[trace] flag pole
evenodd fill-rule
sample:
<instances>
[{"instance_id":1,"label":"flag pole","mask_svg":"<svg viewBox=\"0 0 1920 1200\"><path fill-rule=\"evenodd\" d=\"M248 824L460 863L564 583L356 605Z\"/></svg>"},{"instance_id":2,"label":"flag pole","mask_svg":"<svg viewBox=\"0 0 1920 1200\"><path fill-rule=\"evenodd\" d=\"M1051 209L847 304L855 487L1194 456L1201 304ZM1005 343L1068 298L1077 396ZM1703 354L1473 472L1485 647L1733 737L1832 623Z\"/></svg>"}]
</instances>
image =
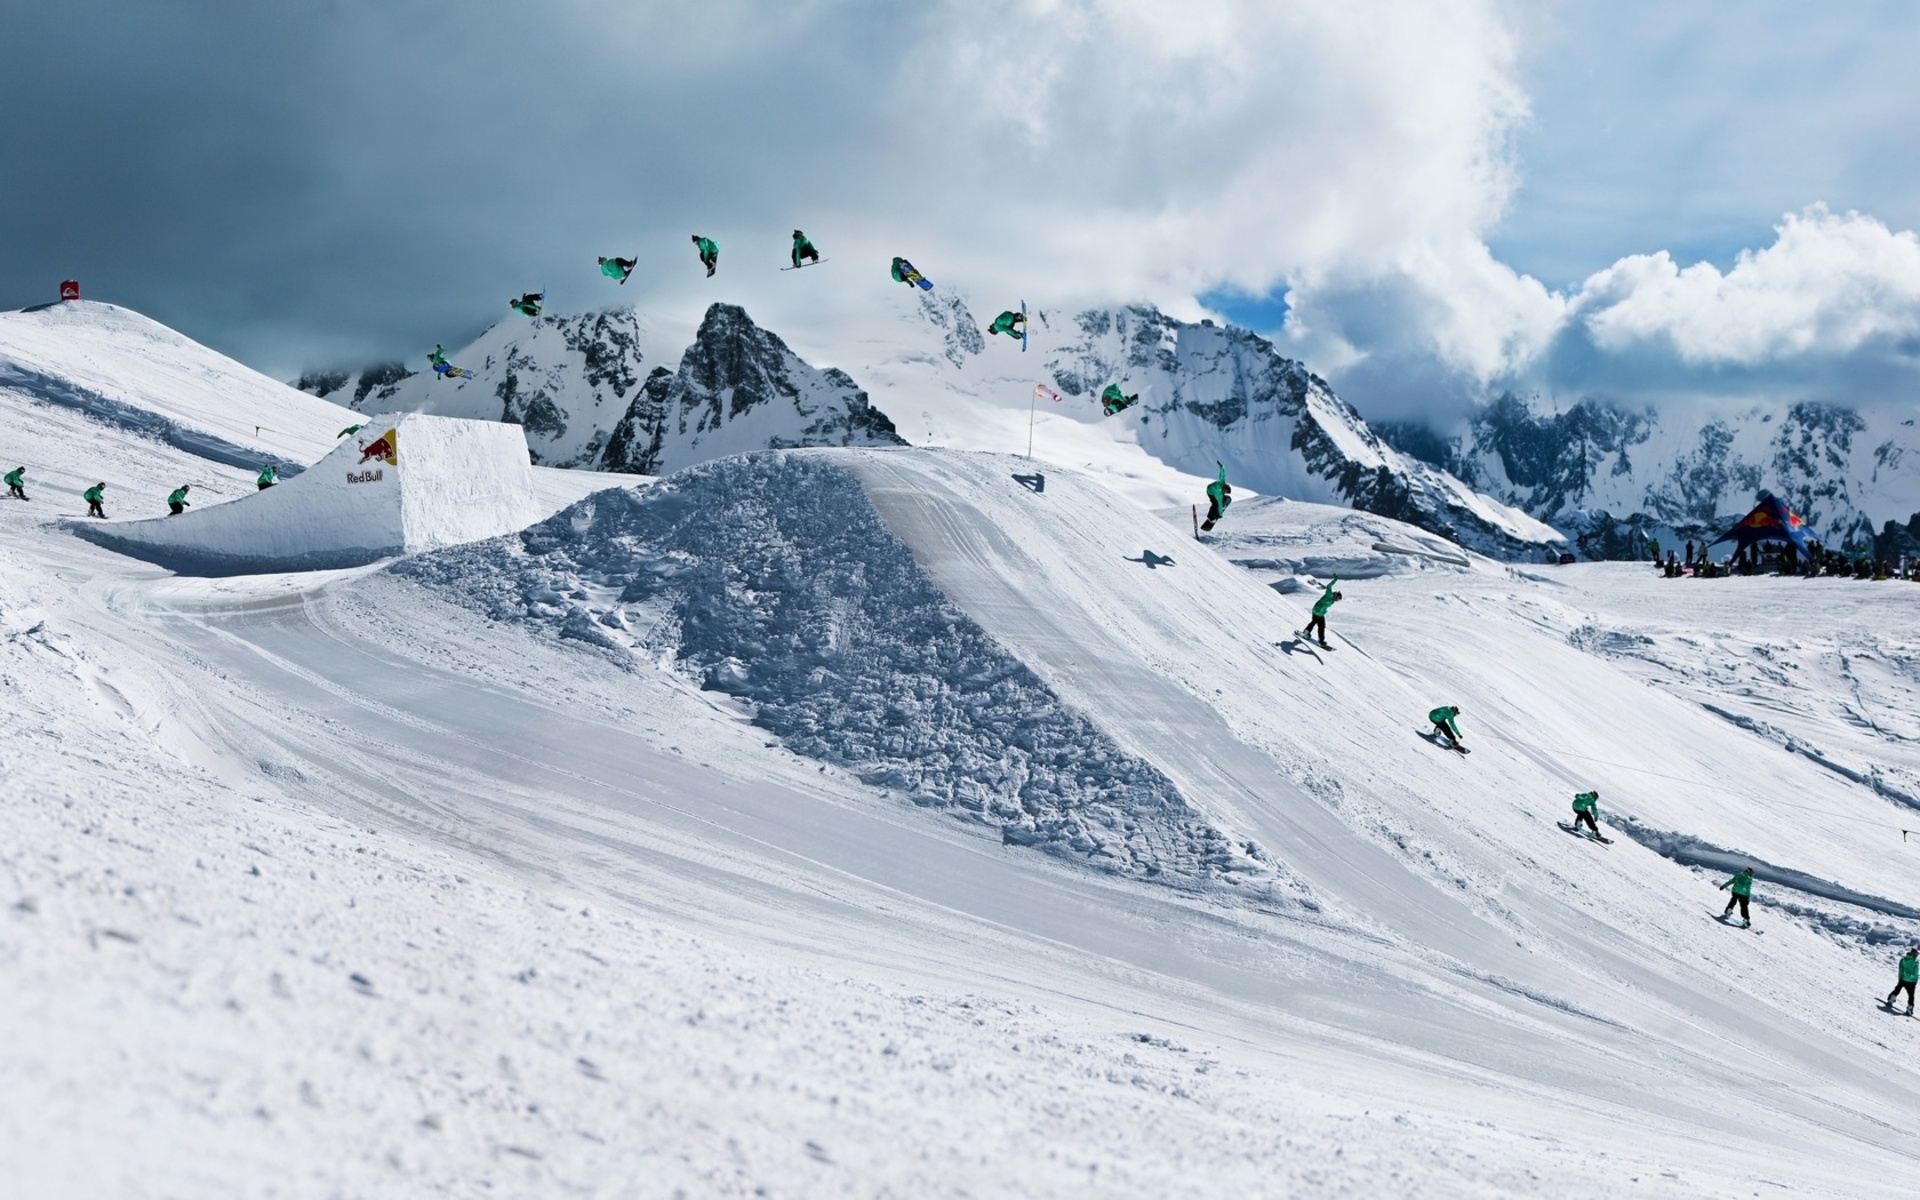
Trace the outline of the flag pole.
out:
<instances>
[{"instance_id":1,"label":"flag pole","mask_svg":"<svg viewBox=\"0 0 1920 1200\"><path fill-rule=\"evenodd\" d=\"M1033 443L1034 415L1037 404L1038 388L1036 387L1030 397L1030 412L1029 445L1026 457L1030 460Z\"/></svg>"}]
</instances>

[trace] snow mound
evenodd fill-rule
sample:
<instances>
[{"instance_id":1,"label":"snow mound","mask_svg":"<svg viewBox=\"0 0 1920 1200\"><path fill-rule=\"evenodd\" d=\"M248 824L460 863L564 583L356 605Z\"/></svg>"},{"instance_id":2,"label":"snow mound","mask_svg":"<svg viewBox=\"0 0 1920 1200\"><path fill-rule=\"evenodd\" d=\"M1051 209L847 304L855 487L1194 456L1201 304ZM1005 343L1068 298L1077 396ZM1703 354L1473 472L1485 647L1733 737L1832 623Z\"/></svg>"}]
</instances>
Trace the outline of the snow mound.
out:
<instances>
[{"instance_id":1,"label":"snow mound","mask_svg":"<svg viewBox=\"0 0 1920 1200\"><path fill-rule=\"evenodd\" d=\"M778 451L725 459L687 469L646 489L603 491L517 536L419 557L393 569L503 621L531 621L622 658L674 659L706 688L734 695L792 751L845 767L870 784L898 791L916 803L996 826L1005 839L1121 874L1191 882L1249 865L1159 769L1122 749L951 602L920 568L908 547L882 522L853 473L814 452Z\"/></svg>"},{"instance_id":2,"label":"snow mound","mask_svg":"<svg viewBox=\"0 0 1920 1200\"><path fill-rule=\"evenodd\" d=\"M1352 509L1266 497L1237 501L1208 538L1209 544L1232 561L1286 594L1317 587L1308 580L1338 577L1351 581L1431 572L1456 573L1474 570L1470 556L1455 543L1393 518Z\"/></svg>"},{"instance_id":3,"label":"snow mound","mask_svg":"<svg viewBox=\"0 0 1920 1200\"><path fill-rule=\"evenodd\" d=\"M527 526L544 511L535 498L531 465L520 429L512 425L409 414L374 419L308 470L269 489L180 515L104 524L78 523L74 532L103 545L189 573L232 573L333 568L358 565L386 557L478 540Z\"/></svg>"}]
</instances>

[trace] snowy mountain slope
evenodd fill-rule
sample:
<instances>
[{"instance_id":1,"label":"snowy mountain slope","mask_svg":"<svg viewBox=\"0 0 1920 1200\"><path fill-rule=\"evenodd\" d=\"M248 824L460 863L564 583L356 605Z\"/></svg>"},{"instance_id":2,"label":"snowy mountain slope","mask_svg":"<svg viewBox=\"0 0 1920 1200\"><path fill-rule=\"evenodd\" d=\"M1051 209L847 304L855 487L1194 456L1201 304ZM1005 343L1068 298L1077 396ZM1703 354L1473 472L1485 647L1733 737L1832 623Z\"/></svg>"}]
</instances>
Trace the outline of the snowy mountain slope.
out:
<instances>
[{"instance_id":1,"label":"snowy mountain slope","mask_svg":"<svg viewBox=\"0 0 1920 1200\"><path fill-rule=\"evenodd\" d=\"M1247 502L1208 546L1081 473L1000 455L825 449L764 456L820 464L792 477L715 463L741 514L613 527L696 477L589 503L550 526L565 583L492 616L491 597L531 579L452 552L399 571L179 580L66 535L79 488L111 463L110 513L193 471L240 495L251 476L63 406L0 394L47 493L0 507L0 663L15 696L0 744L12 801L0 809L0 1006L9 1028L0 1151L37 1193L628 1192L637 1178L693 1193L1190 1194L1398 1189L1423 1194L1901 1194L1919 1151L1902 1117L1920 1096L1905 1023L1871 1007L1890 985L1894 941L1917 933L1899 800L1705 707L1832 705L1795 731L1828 760L1894 785L1902 751L1845 724L1912 687L1915 610L1896 586L1805 581L1764 594L1769 616L1720 598L1753 581L1665 581L1628 568L1511 569L1476 558L1395 572L1378 542L1431 549L1421 531L1305 503ZM1081 719L1088 754L1148 764L1224 840L1261 847L1249 869L1158 880L1096 869L914 803L908 788L828 762L823 729L770 728L783 713L882 738L920 710L950 747L997 723L1008 762L953 761L982 781ZM1884 630L1871 673L1779 684L1720 652L1765 643L1813 662L1784 632L1829 621ZM1328 653L1287 638L1312 597L1272 587L1351 565ZM1719 860L1759 862L1758 934L1717 926ZM1611 637L1670 637L1685 689L1654 683ZM1557 831L1574 787L1599 787L1611 848ZM1460 760L1419 739L1425 709L1457 701L1474 755ZM1022 696L1033 730L997 709L914 690L945 681L951 698ZM923 661L881 638L890 614L930 633ZM761 691L756 665L808 664ZM921 608L882 611L912 588L932 588ZM671 632L618 618L626 611L684 622ZM870 710L814 696L885 697Z\"/></svg>"},{"instance_id":2,"label":"snowy mountain slope","mask_svg":"<svg viewBox=\"0 0 1920 1200\"><path fill-rule=\"evenodd\" d=\"M811 367L734 305L714 304L688 342L646 324L630 309L584 315L505 320L450 357L472 377L441 380L426 371L395 379L392 369L309 374L298 385L323 395L352 395L355 409L399 409L516 423L523 427L537 464L654 475L722 455L756 449L811 445L899 444L890 421L844 373Z\"/></svg>"},{"instance_id":3,"label":"snowy mountain slope","mask_svg":"<svg viewBox=\"0 0 1920 1200\"><path fill-rule=\"evenodd\" d=\"M1683 538L1715 535L1749 510L1761 490L1779 494L1830 546L1863 545L1889 520L1904 524L1920 505L1920 436L1910 404L1850 405L1809 402L1671 406L1663 411L1632 411L1601 401L1587 399L1557 410L1506 394L1478 413L1466 433L1450 442L1433 438L1424 451L1477 486L1547 521L1574 527L1611 527L1639 516L1639 526L1676 531Z\"/></svg>"}]
</instances>

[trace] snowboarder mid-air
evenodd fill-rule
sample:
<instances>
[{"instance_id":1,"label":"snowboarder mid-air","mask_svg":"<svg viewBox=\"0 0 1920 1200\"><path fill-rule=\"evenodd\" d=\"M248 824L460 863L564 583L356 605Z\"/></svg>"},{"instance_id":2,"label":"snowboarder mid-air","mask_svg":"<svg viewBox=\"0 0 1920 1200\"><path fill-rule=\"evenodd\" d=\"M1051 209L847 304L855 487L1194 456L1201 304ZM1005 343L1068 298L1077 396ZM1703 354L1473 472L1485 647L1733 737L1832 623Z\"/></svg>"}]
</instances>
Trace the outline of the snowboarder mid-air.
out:
<instances>
[{"instance_id":1,"label":"snowboarder mid-air","mask_svg":"<svg viewBox=\"0 0 1920 1200\"><path fill-rule=\"evenodd\" d=\"M29 499L24 491L24 474L26 469L23 465L5 474L4 479L8 489L8 493L11 498L16 498L24 501Z\"/></svg>"},{"instance_id":2,"label":"snowboarder mid-air","mask_svg":"<svg viewBox=\"0 0 1920 1200\"><path fill-rule=\"evenodd\" d=\"M894 281L931 290L932 285L908 260L897 256L892 259L890 274Z\"/></svg>"},{"instance_id":3,"label":"snowboarder mid-air","mask_svg":"<svg viewBox=\"0 0 1920 1200\"><path fill-rule=\"evenodd\" d=\"M509 301L509 307L520 314L530 318L536 318L541 315L544 292L530 292L524 294L518 299Z\"/></svg>"},{"instance_id":4,"label":"snowboarder mid-air","mask_svg":"<svg viewBox=\"0 0 1920 1200\"><path fill-rule=\"evenodd\" d=\"M1429 718L1435 728L1436 737L1443 735L1453 744L1453 748L1465 751L1464 745L1455 723L1461 710L1457 705L1445 705L1430 711Z\"/></svg>"},{"instance_id":5,"label":"snowboarder mid-air","mask_svg":"<svg viewBox=\"0 0 1920 1200\"><path fill-rule=\"evenodd\" d=\"M88 503L88 516L105 519L106 515L103 506L105 483L99 482L83 491L83 499Z\"/></svg>"},{"instance_id":6,"label":"snowboarder mid-air","mask_svg":"<svg viewBox=\"0 0 1920 1200\"><path fill-rule=\"evenodd\" d=\"M1891 1010L1896 996L1904 989L1907 999L1905 1015L1914 1016L1916 982L1920 982L1920 945L1910 947L1898 962L1898 982L1885 1001L1885 1006Z\"/></svg>"},{"instance_id":7,"label":"snowboarder mid-air","mask_svg":"<svg viewBox=\"0 0 1920 1200\"><path fill-rule=\"evenodd\" d=\"M169 509L169 515L180 515L188 504L187 495L190 489L190 484L183 484L168 495L167 502Z\"/></svg>"},{"instance_id":8,"label":"snowboarder mid-air","mask_svg":"<svg viewBox=\"0 0 1920 1200\"><path fill-rule=\"evenodd\" d=\"M1137 403L1139 399L1138 394L1127 395L1123 394L1119 384L1110 384L1103 390L1101 398L1104 415L1110 416L1120 412Z\"/></svg>"},{"instance_id":9,"label":"snowboarder mid-air","mask_svg":"<svg viewBox=\"0 0 1920 1200\"><path fill-rule=\"evenodd\" d=\"M695 234L690 236L697 249L700 260L706 270L707 277L712 278L716 271L719 248L716 242L701 235Z\"/></svg>"},{"instance_id":10,"label":"snowboarder mid-air","mask_svg":"<svg viewBox=\"0 0 1920 1200\"><path fill-rule=\"evenodd\" d=\"M343 438L356 433L365 426L361 424L355 424L347 427L336 434L336 438Z\"/></svg>"},{"instance_id":11,"label":"snowboarder mid-air","mask_svg":"<svg viewBox=\"0 0 1920 1200\"><path fill-rule=\"evenodd\" d=\"M1322 595L1313 606L1311 619L1302 633L1302 637L1314 637L1316 628L1318 632L1317 641L1322 648L1331 649L1326 639L1326 615L1334 604L1343 598L1343 594L1335 590L1338 579L1337 574L1325 587Z\"/></svg>"},{"instance_id":12,"label":"snowboarder mid-air","mask_svg":"<svg viewBox=\"0 0 1920 1200\"><path fill-rule=\"evenodd\" d=\"M616 280L623 286L637 265L637 259L599 257L597 261L603 275Z\"/></svg>"},{"instance_id":13,"label":"snowboarder mid-air","mask_svg":"<svg viewBox=\"0 0 1920 1200\"><path fill-rule=\"evenodd\" d=\"M1015 338L1024 337L1025 314L1009 310L998 315L989 326L987 332L992 335L1005 334ZM1117 391L1117 387L1109 389Z\"/></svg>"},{"instance_id":14,"label":"snowboarder mid-air","mask_svg":"<svg viewBox=\"0 0 1920 1200\"><path fill-rule=\"evenodd\" d=\"M801 230L795 229L793 233L791 256L792 268L800 268L803 264L802 259L815 263L820 262L820 255L811 242Z\"/></svg>"},{"instance_id":15,"label":"snowboarder mid-air","mask_svg":"<svg viewBox=\"0 0 1920 1200\"><path fill-rule=\"evenodd\" d=\"M1207 485L1206 492L1209 499L1209 513L1200 526L1201 532L1211 531L1232 501L1231 486L1227 481L1223 463L1216 462L1218 472L1216 480ZM1130 403L1138 397L1128 397Z\"/></svg>"},{"instance_id":16,"label":"snowboarder mid-air","mask_svg":"<svg viewBox=\"0 0 1920 1200\"><path fill-rule=\"evenodd\" d=\"M1723 919L1732 913L1737 904L1740 911L1742 921L1745 926L1751 926L1749 905L1754 878L1754 868L1748 867L1719 886L1722 889L1730 889L1731 895L1726 908L1721 915Z\"/></svg>"},{"instance_id":17,"label":"snowboarder mid-air","mask_svg":"<svg viewBox=\"0 0 1920 1200\"><path fill-rule=\"evenodd\" d=\"M1584 824L1591 832L1594 838L1599 839L1603 837L1597 825L1597 811L1599 796L1597 790L1575 794L1572 806L1575 814L1574 825L1576 829Z\"/></svg>"},{"instance_id":18,"label":"snowboarder mid-air","mask_svg":"<svg viewBox=\"0 0 1920 1200\"><path fill-rule=\"evenodd\" d=\"M277 481L277 468L271 464L264 464L257 475L257 490L264 491L274 486Z\"/></svg>"}]
</instances>

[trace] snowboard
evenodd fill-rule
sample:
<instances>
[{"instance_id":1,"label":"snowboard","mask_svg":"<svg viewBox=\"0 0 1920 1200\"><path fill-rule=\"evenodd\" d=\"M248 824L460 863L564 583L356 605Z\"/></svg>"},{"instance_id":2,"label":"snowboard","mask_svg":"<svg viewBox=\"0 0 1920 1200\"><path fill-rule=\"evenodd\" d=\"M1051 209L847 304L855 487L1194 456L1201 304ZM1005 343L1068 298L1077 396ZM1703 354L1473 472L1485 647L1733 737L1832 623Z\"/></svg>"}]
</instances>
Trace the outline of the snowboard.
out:
<instances>
[{"instance_id":1,"label":"snowboard","mask_svg":"<svg viewBox=\"0 0 1920 1200\"><path fill-rule=\"evenodd\" d=\"M1296 639L1306 646L1315 646L1328 651L1336 649L1331 644L1317 641L1304 631L1297 631L1295 635Z\"/></svg>"},{"instance_id":2,"label":"snowboard","mask_svg":"<svg viewBox=\"0 0 1920 1200\"><path fill-rule=\"evenodd\" d=\"M1426 730L1418 730L1417 732L1420 737L1437 747L1453 751L1463 756L1470 754L1471 750L1455 743L1451 744L1443 743L1438 735Z\"/></svg>"},{"instance_id":3,"label":"snowboard","mask_svg":"<svg viewBox=\"0 0 1920 1200\"><path fill-rule=\"evenodd\" d=\"M1020 310L1022 315L1021 328L1021 339L1023 354L1028 349L1028 330L1027 309L1023 298L1020 303Z\"/></svg>"},{"instance_id":4,"label":"snowboard","mask_svg":"<svg viewBox=\"0 0 1920 1200\"><path fill-rule=\"evenodd\" d=\"M1710 911L1713 919L1722 924L1729 927L1744 929L1757 934L1763 932L1750 924L1743 926L1734 918L1722 911Z\"/></svg>"},{"instance_id":5,"label":"snowboard","mask_svg":"<svg viewBox=\"0 0 1920 1200\"><path fill-rule=\"evenodd\" d=\"M828 261L825 257L807 263L803 263L798 266L791 266L779 269L782 271L791 271L801 269L806 266L814 266L821 265Z\"/></svg>"},{"instance_id":6,"label":"snowboard","mask_svg":"<svg viewBox=\"0 0 1920 1200\"><path fill-rule=\"evenodd\" d=\"M1883 1011L1893 1015L1901 1016L1912 1018L1913 1014L1905 1012L1895 1007L1883 997L1878 997L1878 1007Z\"/></svg>"},{"instance_id":7,"label":"snowboard","mask_svg":"<svg viewBox=\"0 0 1920 1200\"><path fill-rule=\"evenodd\" d=\"M1596 835L1581 827L1563 822L1556 822L1559 828L1573 835L1606 845L1611 845L1614 840L1600 835Z\"/></svg>"}]
</instances>

